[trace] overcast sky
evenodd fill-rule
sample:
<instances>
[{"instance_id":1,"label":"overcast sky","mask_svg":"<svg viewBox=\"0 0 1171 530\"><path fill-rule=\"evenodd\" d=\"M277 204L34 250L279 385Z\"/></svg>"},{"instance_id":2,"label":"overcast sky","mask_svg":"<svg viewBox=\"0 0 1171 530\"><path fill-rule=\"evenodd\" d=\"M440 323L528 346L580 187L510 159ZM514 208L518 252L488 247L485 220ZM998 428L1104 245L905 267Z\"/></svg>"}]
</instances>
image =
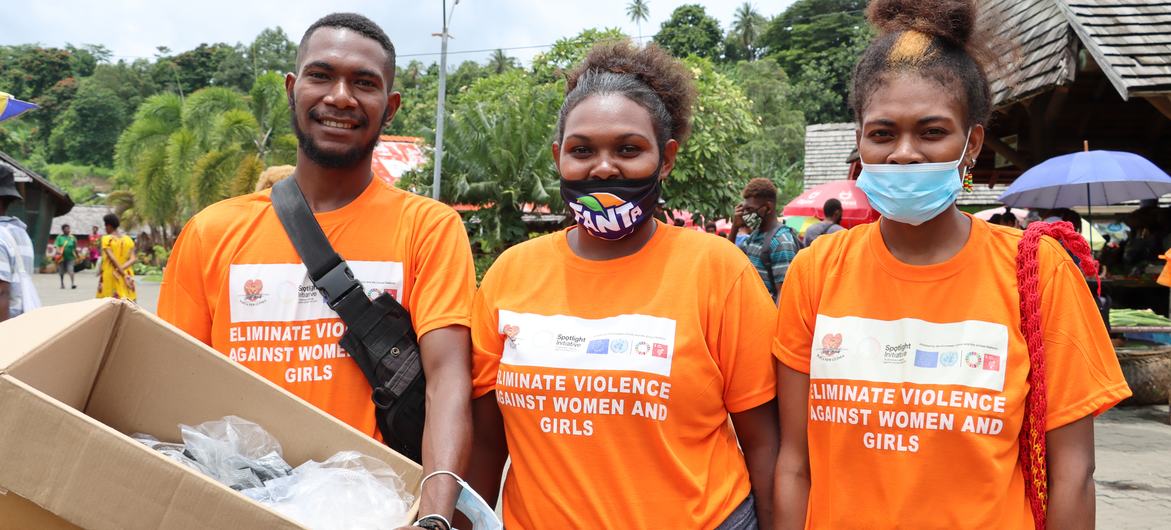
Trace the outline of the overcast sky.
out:
<instances>
[{"instance_id":1,"label":"overcast sky","mask_svg":"<svg viewBox=\"0 0 1171 530\"><path fill-rule=\"evenodd\" d=\"M39 43L50 46L102 44L112 50L116 59L153 58L157 46L166 46L175 52L191 49L201 43L248 43L265 27L280 26L296 42L311 22L331 11L354 11L372 18L388 32L404 62L414 57L427 63L438 61L439 39L430 35L441 30L441 0L181 0L27 0L6 8L0 44ZM618 27L632 35L637 31L624 12L628 0L462 0L453 13L449 52L505 48L508 54L527 63L531 56L561 37L572 36L589 27ZM688 0L649 0L650 18L642 27L642 34L652 37L674 9ZM726 30L740 1L725 0L690 0L704 5ZM794 0L755 0L751 3L766 17L775 16ZM485 60L487 52L449 54L449 63L470 59Z\"/></svg>"}]
</instances>

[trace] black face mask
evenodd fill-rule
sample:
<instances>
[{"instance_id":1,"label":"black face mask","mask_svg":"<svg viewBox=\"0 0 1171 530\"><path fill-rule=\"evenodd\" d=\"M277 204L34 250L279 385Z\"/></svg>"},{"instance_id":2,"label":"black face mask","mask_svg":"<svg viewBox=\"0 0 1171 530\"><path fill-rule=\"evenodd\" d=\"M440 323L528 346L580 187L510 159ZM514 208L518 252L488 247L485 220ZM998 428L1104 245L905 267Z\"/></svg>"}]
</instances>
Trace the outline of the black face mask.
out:
<instances>
[{"instance_id":1,"label":"black face mask","mask_svg":"<svg viewBox=\"0 0 1171 530\"><path fill-rule=\"evenodd\" d=\"M652 218L661 192L660 174L662 166L662 161L651 176L637 179L600 179L568 180L562 177L560 181L560 187L562 198L573 213L578 225L595 237L611 241L623 239L633 233L639 226Z\"/></svg>"}]
</instances>

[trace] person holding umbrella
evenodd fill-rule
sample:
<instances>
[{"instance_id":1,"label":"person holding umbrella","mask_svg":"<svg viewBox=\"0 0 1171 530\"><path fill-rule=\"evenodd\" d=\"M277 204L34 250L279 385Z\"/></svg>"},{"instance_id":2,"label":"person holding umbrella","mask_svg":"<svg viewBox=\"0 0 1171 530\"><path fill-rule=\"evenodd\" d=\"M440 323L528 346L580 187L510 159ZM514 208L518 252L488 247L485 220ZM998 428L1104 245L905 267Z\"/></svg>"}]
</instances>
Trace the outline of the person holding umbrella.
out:
<instances>
[{"instance_id":1,"label":"person holding umbrella","mask_svg":"<svg viewBox=\"0 0 1171 530\"><path fill-rule=\"evenodd\" d=\"M982 221L958 210L954 202L981 149L993 102L984 62L991 54L986 37L975 35L977 8L974 0L872 0L867 13L878 34L863 53L854 72L850 99L859 123L858 148L863 168L858 184L883 218L828 238L796 256L782 290L773 351L777 359L782 441L774 486L777 528L1046 528L1077 528L1084 528L1094 520L1094 416L1130 395L1086 281L1057 241L1037 236L1043 228L1073 243L1078 253L1089 253L1081 239L1043 224L1026 233Z\"/></svg>"}]
</instances>

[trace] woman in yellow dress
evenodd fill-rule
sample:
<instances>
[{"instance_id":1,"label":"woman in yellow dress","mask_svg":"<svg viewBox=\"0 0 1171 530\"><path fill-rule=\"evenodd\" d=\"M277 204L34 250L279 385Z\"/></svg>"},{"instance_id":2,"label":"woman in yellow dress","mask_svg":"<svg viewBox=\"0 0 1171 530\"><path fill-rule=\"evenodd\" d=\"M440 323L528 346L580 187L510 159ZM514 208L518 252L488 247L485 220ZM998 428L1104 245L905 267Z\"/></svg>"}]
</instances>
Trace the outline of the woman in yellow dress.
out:
<instances>
[{"instance_id":1,"label":"woman in yellow dress","mask_svg":"<svg viewBox=\"0 0 1171 530\"><path fill-rule=\"evenodd\" d=\"M132 266L136 261L133 240L127 235L119 233L120 220L115 214L111 213L102 217L105 224L106 235L102 236L100 241L101 255L101 270L97 294L97 298L105 298L109 297L136 301L136 294Z\"/></svg>"}]
</instances>

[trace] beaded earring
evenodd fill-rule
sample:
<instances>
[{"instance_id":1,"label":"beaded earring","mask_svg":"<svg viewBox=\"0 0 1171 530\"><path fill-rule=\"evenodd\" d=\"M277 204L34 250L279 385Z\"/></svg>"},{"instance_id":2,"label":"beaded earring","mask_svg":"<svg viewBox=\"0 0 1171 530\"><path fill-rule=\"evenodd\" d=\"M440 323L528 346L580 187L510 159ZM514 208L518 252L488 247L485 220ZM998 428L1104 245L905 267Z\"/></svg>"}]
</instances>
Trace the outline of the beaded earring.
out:
<instances>
[{"instance_id":1,"label":"beaded earring","mask_svg":"<svg viewBox=\"0 0 1171 530\"><path fill-rule=\"evenodd\" d=\"M969 193L973 191L973 177L972 170L974 163L965 168L962 179L962 184L964 192L968 192Z\"/></svg>"}]
</instances>

